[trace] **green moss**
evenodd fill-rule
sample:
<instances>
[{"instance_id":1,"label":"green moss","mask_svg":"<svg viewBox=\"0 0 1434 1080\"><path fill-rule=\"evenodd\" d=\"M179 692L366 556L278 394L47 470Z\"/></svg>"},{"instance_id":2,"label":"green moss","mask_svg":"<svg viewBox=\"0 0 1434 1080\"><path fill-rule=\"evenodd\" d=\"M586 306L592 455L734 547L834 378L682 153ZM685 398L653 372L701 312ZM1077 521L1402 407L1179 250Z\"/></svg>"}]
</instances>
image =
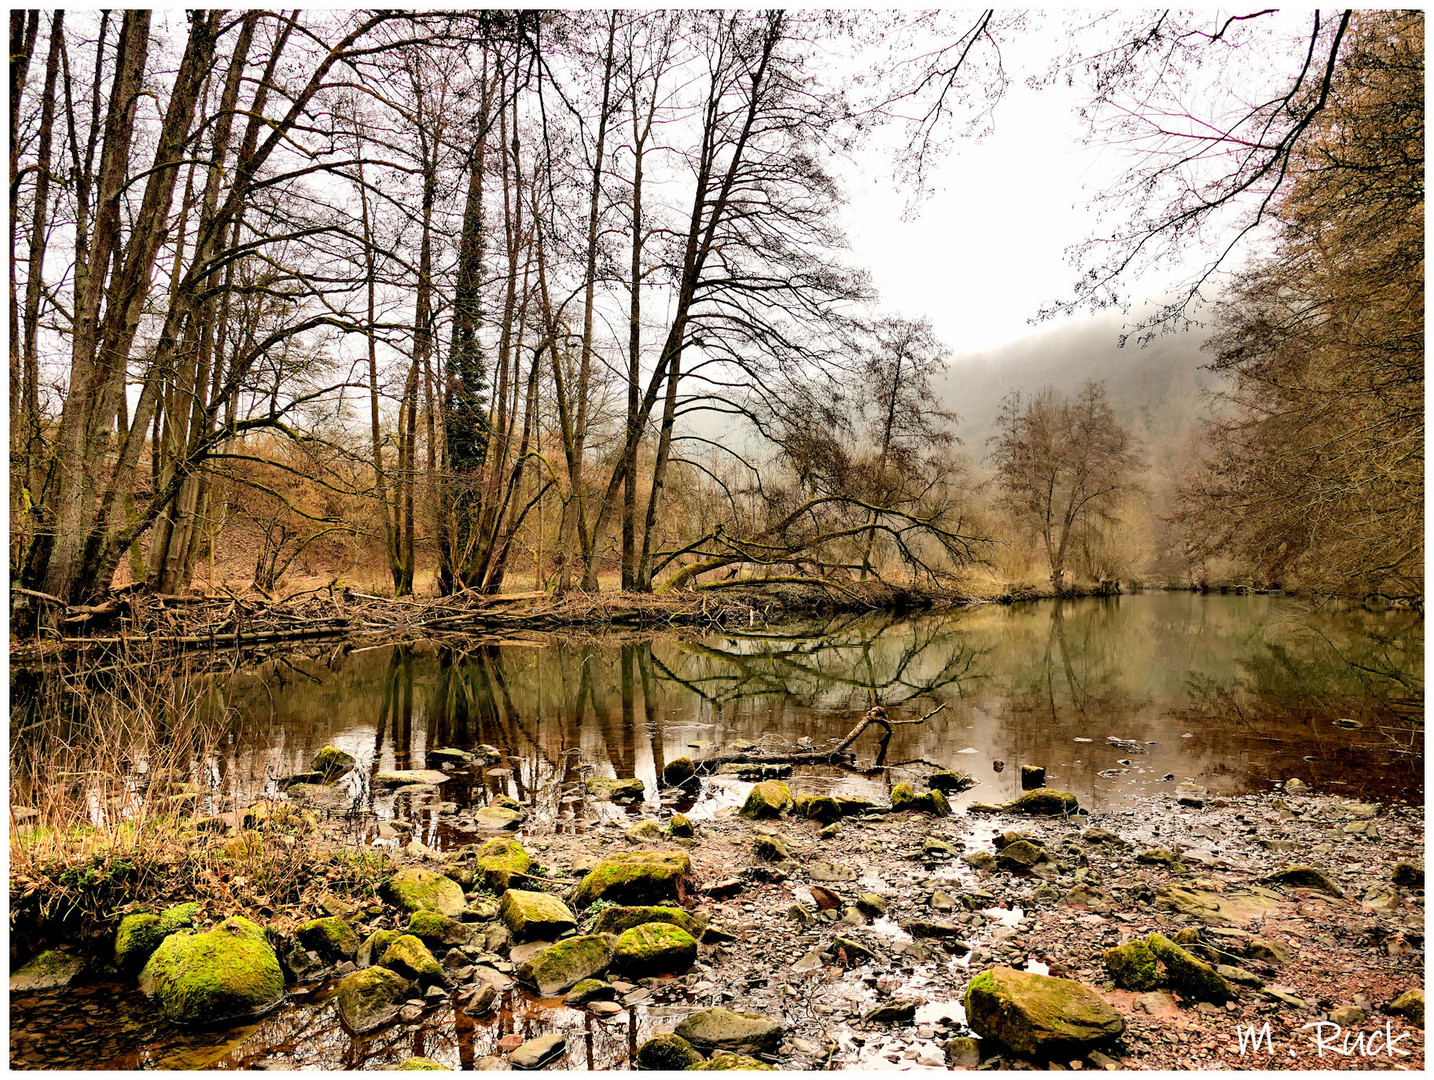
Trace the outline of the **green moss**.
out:
<instances>
[{"instance_id":1,"label":"green moss","mask_svg":"<svg viewBox=\"0 0 1434 1080\"><path fill-rule=\"evenodd\" d=\"M187 902L172 906L161 913L160 918L160 929L166 934L194 927L200 905L196 902Z\"/></svg>"},{"instance_id":2,"label":"green moss","mask_svg":"<svg viewBox=\"0 0 1434 1080\"><path fill-rule=\"evenodd\" d=\"M668 906L611 906L601 911L593 924L593 932L619 934L633 927L648 923L666 923L674 925L696 937L705 926L707 917L698 918L679 908Z\"/></svg>"},{"instance_id":3,"label":"green moss","mask_svg":"<svg viewBox=\"0 0 1434 1080\"><path fill-rule=\"evenodd\" d=\"M1079 808L1078 800L1074 794L1064 790L1048 788L1036 788L1001 807L1005 812L1047 816L1061 815L1066 816L1076 813Z\"/></svg>"},{"instance_id":4,"label":"green moss","mask_svg":"<svg viewBox=\"0 0 1434 1080\"><path fill-rule=\"evenodd\" d=\"M643 798L646 788L640 779L618 779L602 777L592 777L585 782L585 789L588 795L598 800L617 801Z\"/></svg>"},{"instance_id":5,"label":"green moss","mask_svg":"<svg viewBox=\"0 0 1434 1080\"><path fill-rule=\"evenodd\" d=\"M1162 983L1158 964L1155 956L1145 942L1137 940L1105 951L1103 958L1105 968L1118 988L1142 992L1157 989Z\"/></svg>"},{"instance_id":6,"label":"green moss","mask_svg":"<svg viewBox=\"0 0 1434 1080\"><path fill-rule=\"evenodd\" d=\"M396 972L382 967L373 967L351 973L341 981L335 994L341 1019L350 1030L360 1034L374 1029L396 1017L402 1003L415 988L413 983Z\"/></svg>"},{"instance_id":7,"label":"green moss","mask_svg":"<svg viewBox=\"0 0 1434 1080\"><path fill-rule=\"evenodd\" d=\"M640 1069L655 1071L680 1071L701 1063L703 1059L687 1040L671 1033L657 1035L644 1042L637 1052L637 1064Z\"/></svg>"},{"instance_id":8,"label":"green moss","mask_svg":"<svg viewBox=\"0 0 1434 1080\"><path fill-rule=\"evenodd\" d=\"M378 962L380 966L396 972L406 978L424 985L449 985L449 980L436 959L419 938L409 933L397 937L388 947Z\"/></svg>"},{"instance_id":9,"label":"green moss","mask_svg":"<svg viewBox=\"0 0 1434 1080\"><path fill-rule=\"evenodd\" d=\"M519 967L519 977L536 987L540 996L548 997L568 991L580 983L603 973L612 962L616 940L609 934L574 936L537 952Z\"/></svg>"},{"instance_id":10,"label":"green moss","mask_svg":"<svg viewBox=\"0 0 1434 1080\"><path fill-rule=\"evenodd\" d=\"M754 1071L778 1071L776 1067L751 1056L727 1051L717 1051L710 1059L687 1066L685 1071L726 1071L731 1070Z\"/></svg>"},{"instance_id":11,"label":"green moss","mask_svg":"<svg viewBox=\"0 0 1434 1080\"><path fill-rule=\"evenodd\" d=\"M668 825L671 836L689 838L694 835L694 829L691 820L681 813L674 813Z\"/></svg>"},{"instance_id":12,"label":"green moss","mask_svg":"<svg viewBox=\"0 0 1434 1080\"><path fill-rule=\"evenodd\" d=\"M423 939L426 943L444 945L459 945L466 944L472 940L473 932L471 928L464 924L448 918L435 912L422 911L411 914L407 929L408 933Z\"/></svg>"},{"instance_id":13,"label":"green moss","mask_svg":"<svg viewBox=\"0 0 1434 1080\"><path fill-rule=\"evenodd\" d=\"M150 958L141 976L141 987L147 995L157 998L164 1015L173 1022L184 1024L211 1025L247 1019L271 1010L284 996L284 979L276 956L263 929L248 920L234 916L207 933L180 932L167 936Z\"/></svg>"},{"instance_id":14,"label":"green moss","mask_svg":"<svg viewBox=\"0 0 1434 1080\"><path fill-rule=\"evenodd\" d=\"M908 808L915 798L915 793L913 785L907 782L900 782L893 787L891 793L891 807L893 811L902 811Z\"/></svg>"},{"instance_id":15,"label":"green moss","mask_svg":"<svg viewBox=\"0 0 1434 1080\"><path fill-rule=\"evenodd\" d=\"M304 947L330 959L352 959L361 945L357 934L347 922L337 917L323 917L310 920L295 928L295 937Z\"/></svg>"},{"instance_id":16,"label":"green moss","mask_svg":"<svg viewBox=\"0 0 1434 1080\"><path fill-rule=\"evenodd\" d=\"M521 884L524 876L532 867L532 859L520 843L509 839L492 839L485 844L478 853L477 870L485 885L499 894L516 884Z\"/></svg>"},{"instance_id":17,"label":"green moss","mask_svg":"<svg viewBox=\"0 0 1434 1080\"><path fill-rule=\"evenodd\" d=\"M383 894L399 908L410 912L424 910L436 911L451 918L459 917L466 905L462 889L457 883L444 876L421 868L411 867L399 871L383 887Z\"/></svg>"},{"instance_id":18,"label":"green moss","mask_svg":"<svg viewBox=\"0 0 1434 1080\"><path fill-rule=\"evenodd\" d=\"M583 879L574 896L574 906L585 907L598 900L607 900L617 903L643 904L682 898L686 881L691 873L691 859L685 852L646 852L640 851L611 856L595 865Z\"/></svg>"},{"instance_id":19,"label":"green moss","mask_svg":"<svg viewBox=\"0 0 1434 1080\"><path fill-rule=\"evenodd\" d=\"M335 780L354 767L357 761L353 755L331 745L326 745L315 756L311 764L312 770L320 774L327 780Z\"/></svg>"},{"instance_id":20,"label":"green moss","mask_svg":"<svg viewBox=\"0 0 1434 1080\"><path fill-rule=\"evenodd\" d=\"M1078 1049L1117 1037L1124 1031L1124 1019L1096 993L1078 982L998 966L980 974L971 981L964 1002L970 1027L984 1039L989 1039L1026 1057L1041 1058Z\"/></svg>"},{"instance_id":21,"label":"green moss","mask_svg":"<svg viewBox=\"0 0 1434 1080\"><path fill-rule=\"evenodd\" d=\"M378 963L391 944L403 935L399 931L391 930L378 930L371 934L364 941L359 949L356 961L361 968L366 968Z\"/></svg>"},{"instance_id":22,"label":"green moss","mask_svg":"<svg viewBox=\"0 0 1434 1080\"><path fill-rule=\"evenodd\" d=\"M808 799L802 811L807 818L825 824L830 824L840 819L843 815L841 805L833 798L822 796L813 796Z\"/></svg>"},{"instance_id":23,"label":"green moss","mask_svg":"<svg viewBox=\"0 0 1434 1080\"><path fill-rule=\"evenodd\" d=\"M579 1006L595 1001L606 1001L613 1000L616 996L616 990L610 983L594 978L584 978L574 985L571 990L564 998L564 1003L570 1006Z\"/></svg>"},{"instance_id":24,"label":"green moss","mask_svg":"<svg viewBox=\"0 0 1434 1080\"><path fill-rule=\"evenodd\" d=\"M688 933L679 927L668 923L646 923L624 931L618 938L615 950L614 965L631 976L643 976L659 974L679 974L688 970L696 959L697 941Z\"/></svg>"},{"instance_id":25,"label":"green moss","mask_svg":"<svg viewBox=\"0 0 1434 1080\"><path fill-rule=\"evenodd\" d=\"M774 780L760 782L754 785L740 811L742 817L752 819L770 818L779 816L794 804L790 788L784 783Z\"/></svg>"},{"instance_id":26,"label":"green moss","mask_svg":"<svg viewBox=\"0 0 1434 1080\"><path fill-rule=\"evenodd\" d=\"M127 915L121 922L117 930L114 951L114 964L122 970L133 970L142 966L167 935L161 928L161 918L153 914L142 913Z\"/></svg>"},{"instance_id":27,"label":"green moss","mask_svg":"<svg viewBox=\"0 0 1434 1080\"><path fill-rule=\"evenodd\" d=\"M1164 966L1168 985L1184 997L1219 1004L1235 996L1228 982L1213 968L1158 933L1153 933L1146 938L1147 947Z\"/></svg>"},{"instance_id":28,"label":"green moss","mask_svg":"<svg viewBox=\"0 0 1434 1080\"><path fill-rule=\"evenodd\" d=\"M916 795L908 802L908 808L936 816L951 816L951 806L945 795L939 791L929 790Z\"/></svg>"},{"instance_id":29,"label":"green moss","mask_svg":"<svg viewBox=\"0 0 1434 1080\"><path fill-rule=\"evenodd\" d=\"M499 908L500 916L517 941L542 940L553 940L561 934L576 928L576 918L566 904L556 897L543 893L511 889L505 893Z\"/></svg>"},{"instance_id":30,"label":"green moss","mask_svg":"<svg viewBox=\"0 0 1434 1080\"><path fill-rule=\"evenodd\" d=\"M393 1068L399 1071L453 1071L447 1066L438 1063L429 1058L420 1056L408 1058Z\"/></svg>"}]
</instances>

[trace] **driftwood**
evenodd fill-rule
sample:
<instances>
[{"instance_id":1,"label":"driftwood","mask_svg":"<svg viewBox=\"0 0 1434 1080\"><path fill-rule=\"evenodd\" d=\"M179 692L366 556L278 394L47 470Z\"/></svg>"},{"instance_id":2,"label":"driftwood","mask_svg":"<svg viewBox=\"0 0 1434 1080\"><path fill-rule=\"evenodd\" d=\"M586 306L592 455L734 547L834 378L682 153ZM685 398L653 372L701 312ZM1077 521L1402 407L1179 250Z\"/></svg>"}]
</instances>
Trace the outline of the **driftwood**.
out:
<instances>
[{"instance_id":1,"label":"driftwood","mask_svg":"<svg viewBox=\"0 0 1434 1080\"><path fill-rule=\"evenodd\" d=\"M881 752L884 756L886 745L893 733L893 726L920 725L947 707L944 702L921 717L908 720L891 720L882 706L874 706L844 738L829 748L818 750L796 750L786 749L739 751L705 757L693 763L697 773L709 774L728 764L768 765L772 764L795 765L844 764L854 761L854 755L847 751L870 726L875 725L882 729Z\"/></svg>"}]
</instances>

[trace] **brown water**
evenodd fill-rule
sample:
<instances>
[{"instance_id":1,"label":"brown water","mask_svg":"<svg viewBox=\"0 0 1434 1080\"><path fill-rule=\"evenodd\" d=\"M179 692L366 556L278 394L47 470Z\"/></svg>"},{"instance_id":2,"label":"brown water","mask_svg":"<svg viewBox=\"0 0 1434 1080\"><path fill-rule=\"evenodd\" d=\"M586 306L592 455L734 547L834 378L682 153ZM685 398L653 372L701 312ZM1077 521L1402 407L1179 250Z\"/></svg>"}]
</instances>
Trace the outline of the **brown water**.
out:
<instances>
[{"instance_id":1,"label":"brown water","mask_svg":"<svg viewBox=\"0 0 1434 1080\"><path fill-rule=\"evenodd\" d=\"M981 781L957 802L1001 800L1019 794L1019 765L1043 765L1050 785L1070 789L1096 814L1190 779L1221 795L1263 791L1293 775L1331 793L1415 803L1422 801L1423 623L1418 613L1344 609L1312 613L1289 598L1152 593L1109 599L996 607L906 618L862 617L702 636L662 635L618 639L549 635L455 648L312 649L207 681L203 710L231 719L220 755L195 765L195 777L210 781L212 809L224 810L277 790L276 779L305 770L317 749L333 744L356 755L360 769L329 795L332 812L352 812L357 837L377 844L382 823L403 818L428 843L446 849L479 839L462 814L502 792L526 804L533 831L583 829L583 805L562 794L562 784L589 774L642 777L652 798L664 763L740 745L835 742L873 703L906 720L945 706L922 725L899 726L885 747L872 732L857 744L858 768L811 770L799 784L879 797L898 779L923 780L932 764L965 769ZM101 983L50 997L12 1002L12 1064L23 1067L379 1067L420 1053L459 1067L493 1052L503 1034L567 1033L567 1068L620 1068L641 1039L674 1023L686 999L680 986L607 1022L510 990L498 1015L474 1020L452 1004L362 1039L346 1035L321 991L254 1025L218 1036L182 1032L158 1020L133 988ZM382 793L366 782L377 769L428 767L428 750L484 743L504 751L499 765L423 792ZM739 799L747 786L735 778L713 778L688 810L699 818ZM15 681L15 728L49 682L21 674ZM630 812L598 803L597 812L614 817Z\"/></svg>"}]
</instances>

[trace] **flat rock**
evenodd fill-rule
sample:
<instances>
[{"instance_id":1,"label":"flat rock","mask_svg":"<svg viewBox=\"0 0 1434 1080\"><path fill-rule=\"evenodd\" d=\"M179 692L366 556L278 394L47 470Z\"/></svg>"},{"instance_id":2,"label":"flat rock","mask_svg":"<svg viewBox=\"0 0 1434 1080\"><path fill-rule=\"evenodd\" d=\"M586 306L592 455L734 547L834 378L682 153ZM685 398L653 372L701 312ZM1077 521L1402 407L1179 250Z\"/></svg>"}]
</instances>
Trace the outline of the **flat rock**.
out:
<instances>
[{"instance_id":1,"label":"flat rock","mask_svg":"<svg viewBox=\"0 0 1434 1080\"><path fill-rule=\"evenodd\" d=\"M1208 925L1217 926L1232 925L1243 928L1281 910L1282 904L1277 895L1263 889L1233 890L1223 893L1199 887L1166 883L1157 890L1157 901L1161 906L1195 918Z\"/></svg>"},{"instance_id":2,"label":"flat rock","mask_svg":"<svg viewBox=\"0 0 1434 1080\"><path fill-rule=\"evenodd\" d=\"M784 1028L780 1023L758 1014L742 1013L719 1007L704 1010L691 1014L677 1026L674 1033L699 1049L720 1050L750 1054L777 1049L784 1035Z\"/></svg>"},{"instance_id":3,"label":"flat rock","mask_svg":"<svg viewBox=\"0 0 1434 1080\"><path fill-rule=\"evenodd\" d=\"M375 773L371 781L372 785L378 787L399 787L413 785L437 786L446 782L451 778L440 770L381 770Z\"/></svg>"},{"instance_id":4,"label":"flat rock","mask_svg":"<svg viewBox=\"0 0 1434 1080\"><path fill-rule=\"evenodd\" d=\"M517 1069L530 1070L541 1068L564 1053L566 1049L566 1039L561 1033L551 1033L524 1042L509 1053L508 1058L513 1067Z\"/></svg>"},{"instance_id":5,"label":"flat rock","mask_svg":"<svg viewBox=\"0 0 1434 1080\"><path fill-rule=\"evenodd\" d=\"M84 968L83 958L52 948L39 954L10 975L10 993L27 993L68 987Z\"/></svg>"},{"instance_id":6,"label":"flat rock","mask_svg":"<svg viewBox=\"0 0 1434 1080\"><path fill-rule=\"evenodd\" d=\"M1058 1053L1077 1052L1120 1036L1125 1026L1123 1018L1093 990L1077 982L998 966L979 975L969 985L965 1000L968 1022L973 1031L1022 1055L1039 1059L1049 1058Z\"/></svg>"},{"instance_id":7,"label":"flat rock","mask_svg":"<svg viewBox=\"0 0 1434 1080\"><path fill-rule=\"evenodd\" d=\"M846 866L828 862L817 862L811 864L807 869L808 876L811 880L819 882L848 882L856 880L860 876L856 870Z\"/></svg>"}]
</instances>

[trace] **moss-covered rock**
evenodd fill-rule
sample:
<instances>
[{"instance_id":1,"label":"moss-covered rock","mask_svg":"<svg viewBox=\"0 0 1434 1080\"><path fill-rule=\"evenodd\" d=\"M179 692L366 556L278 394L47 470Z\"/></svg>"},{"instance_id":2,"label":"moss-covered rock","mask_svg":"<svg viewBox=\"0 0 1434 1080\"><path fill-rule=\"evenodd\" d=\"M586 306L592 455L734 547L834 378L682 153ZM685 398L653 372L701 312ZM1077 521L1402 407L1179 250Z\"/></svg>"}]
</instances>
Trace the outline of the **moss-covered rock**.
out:
<instances>
[{"instance_id":1,"label":"moss-covered rock","mask_svg":"<svg viewBox=\"0 0 1434 1080\"><path fill-rule=\"evenodd\" d=\"M499 805L491 805L478 810L473 816L473 824L479 828L494 831L516 829L526 817L522 810Z\"/></svg>"},{"instance_id":2,"label":"moss-covered rock","mask_svg":"<svg viewBox=\"0 0 1434 1080\"><path fill-rule=\"evenodd\" d=\"M595 799L615 802L642 799L645 793L645 786L642 780L637 778L620 779L601 777L591 777L585 783L585 789L588 795Z\"/></svg>"},{"instance_id":3,"label":"moss-covered rock","mask_svg":"<svg viewBox=\"0 0 1434 1080\"><path fill-rule=\"evenodd\" d=\"M501 893L516 884L521 884L532 865L532 858L520 844L512 839L494 839L486 842L479 851L476 865L477 874L490 889Z\"/></svg>"},{"instance_id":4,"label":"moss-covered rock","mask_svg":"<svg viewBox=\"0 0 1434 1080\"><path fill-rule=\"evenodd\" d=\"M411 934L404 934L396 938L385 951L378 962L381 967L394 971L405 978L423 985L449 986L450 981L439 963L419 938Z\"/></svg>"},{"instance_id":5,"label":"moss-covered rock","mask_svg":"<svg viewBox=\"0 0 1434 1080\"><path fill-rule=\"evenodd\" d=\"M625 931L617 938L613 966L631 976L646 976L660 974L679 974L687 971L696 959L698 943L694 937L679 927L665 922L644 923Z\"/></svg>"},{"instance_id":6,"label":"moss-covered rock","mask_svg":"<svg viewBox=\"0 0 1434 1080\"><path fill-rule=\"evenodd\" d=\"M692 823L686 815L679 813L674 813L671 818L669 824L669 832L673 837L688 838L694 836L694 828Z\"/></svg>"},{"instance_id":7,"label":"moss-covered rock","mask_svg":"<svg viewBox=\"0 0 1434 1080\"><path fill-rule=\"evenodd\" d=\"M340 982L335 995L341 1020L350 1031L360 1034L370 1031L396 1018L403 1003L415 989L415 984L398 973L385 967L371 967L351 973Z\"/></svg>"},{"instance_id":8,"label":"moss-covered rock","mask_svg":"<svg viewBox=\"0 0 1434 1080\"><path fill-rule=\"evenodd\" d=\"M1166 883L1157 890L1157 902L1162 906L1179 913L1193 917L1208 925L1241 927L1263 920L1266 916L1277 912L1282 906L1277 895L1260 889L1226 891L1222 893L1195 885L1188 886Z\"/></svg>"},{"instance_id":9,"label":"moss-covered rock","mask_svg":"<svg viewBox=\"0 0 1434 1080\"><path fill-rule=\"evenodd\" d=\"M638 1048L636 1058L639 1069L654 1071L680 1071L702 1062L702 1057L687 1040L671 1033L657 1035L649 1039Z\"/></svg>"},{"instance_id":10,"label":"moss-covered rock","mask_svg":"<svg viewBox=\"0 0 1434 1080\"><path fill-rule=\"evenodd\" d=\"M1392 882L1396 887L1411 889L1422 889L1424 885L1424 871L1422 867L1406 862L1402 862L1395 865L1391 877Z\"/></svg>"},{"instance_id":11,"label":"moss-covered rock","mask_svg":"<svg viewBox=\"0 0 1434 1080\"><path fill-rule=\"evenodd\" d=\"M740 1013L719 1007L707 1009L691 1014L676 1027L675 1033L698 1049L727 1051L747 1054L775 1050L783 1038L784 1028L780 1023L758 1014Z\"/></svg>"},{"instance_id":12,"label":"moss-covered rock","mask_svg":"<svg viewBox=\"0 0 1434 1080\"><path fill-rule=\"evenodd\" d=\"M474 930L468 925L431 911L419 911L411 914L407 929L408 933L421 939L427 945L460 946L469 944L474 938Z\"/></svg>"},{"instance_id":13,"label":"moss-covered rock","mask_svg":"<svg viewBox=\"0 0 1434 1080\"><path fill-rule=\"evenodd\" d=\"M579 885L574 896L574 905L581 909L600 899L622 904L651 904L671 900L683 901L691 881L691 859L685 852L638 851L610 856L593 866Z\"/></svg>"},{"instance_id":14,"label":"moss-covered rock","mask_svg":"<svg viewBox=\"0 0 1434 1080\"><path fill-rule=\"evenodd\" d=\"M916 794L913 785L908 782L899 782L891 789L891 810L901 812L910 808Z\"/></svg>"},{"instance_id":15,"label":"moss-covered rock","mask_svg":"<svg viewBox=\"0 0 1434 1080\"><path fill-rule=\"evenodd\" d=\"M310 768L325 780L334 780L355 767L356 761L354 756L332 745L326 745L315 755Z\"/></svg>"},{"instance_id":16,"label":"moss-covered rock","mask_svg":"<svg viewBox=\"0 0 1434 1080\"><path fill-rule=\"evenodd\" d=\"M740 811L742 817L752 819L774 818L779 816L794 805L791 791L787 784L776 780L769 780L754 784Z\"/></svg>"},{"instance_id":17,"label":"moss-covered rock","mask_svg":"<svg viewBox=\"0 0 1434 1080\"><path fill-rule=\"evenodd\" d=\"M996 864L1003 869L1018 871L1027 871L1052 861L1048 853L1038 845L1026 839L1019 839L1002 846L995 857Z\"/></svg>"},{"instance_id":18,"label":"moss-covered rock","mask_svg":"<svg viewBox=\"0 0 1434 1080\"><path fill-rule=\"evenodd\" d=\"M518 971L519 977L536 988L540 996L549 997L566 992L585 980L592 979L606 971L613 959L617 939L607 933L571 937L538 951L521 964Z\"/></svg>"},{"instance_id":19,"label":"moss-covered rock","mask_svg":"<svg viewBox=\"0 0 1434 1080\"><path fill-rule=\"evenodd\" d=\"M974 786L977 782L970 774L957 770L942 770L932 773L928 780L928 785L931 789L949 793L957 793L965 791Z\"/></svg>"},{"instance_id":20,"label":"moss-covered rock","mask_svg":"<svg viewBox=\"0 0 1434 1080\"><path fill-rule=\"evenodd\" d=\"M1123 1018L1093 990L1077 982L998 966L974 977L964 998L969 1026L979 1035L1030 1058L1048 1058L1057 1052L1078 1051L1120 1036L1124 1029Z\"/></svg>"},{"instance_id":21,"label":"moss-covered rock","mask_svg":"<svg viewBox=\"0 0 1434 1080\"><path fill-rule=\"evenodd\" d=\"M114 949L114 964L122 971L133 971L142 967L167 934L162 930L160 916L148 912L126 915L121 921L117 930Z\"/></svg>"},{"instance_id":22,"label":"moss-covered rock","mask_svg":"<svg viewBox=\"0 0 1434 1080\"><path fill-rule=\"evenodd\" d=\"M625 830L624 835L625 840L630 843L638 844L661 840L664 834L661 825L653 820L644 820L634 824Z\"/></svg>"},{"instance_id":23,"label":"moss-covered rock","mask_svg":"<svg viewBox=\"0 0 1434 1080\"><path fill-rule=\"evenodd\" d=\"M196 902L185 902L169 907L160 913L160 929L165 935L185 929L190 929L195 927L200 905Z\"/></svg>"},{"instance_id":24,"label":"moss-covered rock","mask_svg":"<svg viewBox=\"0 0 1434 1080\"><path fill-rule=\"evenodd\" d=\"M1210 965L1205 963L1159 933L1152 933L1145 940L1149 950L1165 969L1165 983L1186 998L1219 1004L1234 997L1230 984Z\"/></svg>"},{"instance_id":25,"label":"moss-covered rock","mask_svg":"<svg viewBox=\"0 0 1434 1080\"><path fill-rule=\"evenodd\" d=\"M576 928L576 919L571 910L558 898L545 893L509 889L504 895L499 908L500 916L516 941L551 940Z\"/></svg>"},{"instance_id":26,"label":"moss-covered rock","mask_svg":"<svg viewBox=\"0 0 1434 1080\"><path fill-rule=\"evenodd\" d=\"M805 801L802 812L808 819L824 824L830 824L840 819L844 815L841 806L834 798L826 796L813 796Z\"/></svg>"},{"instance_id":27,"label":"moss-covered rock","mask_svg":"<svg viewBox=\"0 0 1434 1080\"><path fill-rule=\"evenodd\" d=\"M791 853L784 839L777 836L759 834L753 838L752 847L753 853L760 859L770 862L781 862L791 858Z\"/></svg>"},{"instance_id":28,"label":"moss-covered rock","mask_svg":"<svg viewBox=\"0 0 1434 1080\"><path fill-rule=\"evenodd\" d=\"M78 956L59 949L52 949L41 952L11 974L9 987L12 994L45 991L69 986L84 968L84 960Z\"/></svg>"},{"instance_id":29,"label":"moss-covered rock","mask_svg":"<svg viewBox=\"0 0 1434 1080\"><path fill-rule=\"evenodd\" d=\"M284 997L284 978L276 955L263 929L246 919L233 916L206 933L177 932L166 937L151 956L140 975L141 990L157 1000L164 1015L174 1023L192 1025L221 1025L260 1016L278 1005Z\"/></svg>"},{"instance_id":30,"label":"moss-covered rock","mask_svg":"<svg viewBox=\"0 0 1434 1080\"><path fill-rule=\"evenodd\" d=\"M609 983L597 978L584 978L574 985L564 998L564 1004L575 1007L598 1001L610 1001L615 999L617 990Z\"/></svg>"},{"instance_id":31,"label":"moss-covered rock","mask_svg":"<svg viewBox=\"0 0 1434 1080\"><path fill-rule=\"evenodd\" d=\"M434 911L451 918L458 918L466 904L462 889L457 883L443 875L417 867L410 867L399 871L383 887L384 896L401 909L410 912L424 910Z\"/></svg>"},{"instance_id":32,"label":"moss-covered rock","mask_svg":"<svg viewBox=\"0 0 1434 1080\"><path fill-rule=\"evenodd\" d=\"M649 923L667 923L678 927L695 937L701 934L709 919L704 915L693 915L679 908L668 906L613 906L600 912L593 926L593 932L619 934L634 927Z\"/></svg>"},{"instance_id":33,"label":"moss-covered rock","mask_svg":"<svg viewBox=\"0 0 1434 1080\"><path fill-rule=\"evenodd\" d=\"M936 816L950 816L952 811L949 801L941 791L929 790L917 794L911 799L906 808Z\"/></svg>"},{"instance_id":34,"label":"moss-covered rock","mask_svg":"<svg viewBox=\"0 0 1434 1080\"><path fill-rule=\"evenodd\" d=\"M328 959L337 960L353 959L359 950L360 940L351 926L343 919L329 916L310 920L295 927L295 937L305 947Z\"/></svg>"},{"instance_id":35,"label":"moss-covered rock","mask_svg":"<svg viewBox=\"0 0 1434 1080\"><path fill-rule=\"evenodd\" d=\"M1397 997L1388 1007L1388 1012L1395 1015L1403 1016L1422 1029L1424 1025L1425 1009L1425 994L1423 988L1416 988L1407 991Z\"/></svg>"},{"instance_id":36,"label":"moss-covered rock","mask_svg":"<svg viewBox=\"0 0 1434 1080\"><path fill-rule=\"evenodd\" d=\"M241 816L241 829L296 834L307 832L317 828L318 818L314 812L297 806L290 802L264 801L246 807Z\"/></svg>"},{"instance_id":37,"label":"moss-covered rock","mask_svg":"<svg viewBox=\"0 0 1434 1080\"><path fill-rule=\"evenodd\" d=\"M408 1058L393 1068L398 1071L453 1071L448 1067L426 1057L418 1056Z\"/></svg>"},{"instance_id":38,"label":"moss-covered rock","mask_svg":"<svg viewBox=\"0 0 1434 1080\"><path fill-rule=\"evenodd\" d=\"M1142 992L1158 989L1162 984L1158 961L1144 941L1137 940L1106 950L1103 956L1104 966L1117 988Z\"/></svg>"},{"instance_id":39,"label":"moss-covered rock","mask_svg":"<svg viewBox=\"0 0 1434 1080\"><path fill-rule=\"evenodd\" d=\"M367 937L360 946L356 958L356 964L361 968L366 968L378 963L391 944L403 935L400 931L383 929L374 932Z\"/></svg>"},{"instance_id":40,"label":"moss-covered rock","mask_svg":"<svg viewBox=\"0 0 1434 1080\"><path fill-rule=\"evenodd\" d=\"M680 787L696 778L696 767L691 758L686 756L682 756L669 761L663 768L662 777L663 783L669 787Z\"/></svg>"},{"instance_id":41,"label":"moss-covered rock","mask_svg":"<svg viewBox=\"0 0 1434 1080\"><path fill-rule=\"evenodd\" d=\"M1068 816L1076 813L1079 809L1077 797L1068 791L1044 787L1031 790L1014 800L997 807L1001 812L1034 815L1039 816ZM991 809L983 805L982 809Z\"/></svg>"},{"instance_id":42,"label":"moss-covered rock","mask_svg":"<svg viewBox=\"0 0 1434 1080\"><path fill-rule=\"evenodd\" d=\"M687 1066L686 1071L726 1071L730 1070L753 1071L778 1071L775 1067L749 1055L723 1051L714 1052L710 1059Z\"/></svg>"}]
</instances>

